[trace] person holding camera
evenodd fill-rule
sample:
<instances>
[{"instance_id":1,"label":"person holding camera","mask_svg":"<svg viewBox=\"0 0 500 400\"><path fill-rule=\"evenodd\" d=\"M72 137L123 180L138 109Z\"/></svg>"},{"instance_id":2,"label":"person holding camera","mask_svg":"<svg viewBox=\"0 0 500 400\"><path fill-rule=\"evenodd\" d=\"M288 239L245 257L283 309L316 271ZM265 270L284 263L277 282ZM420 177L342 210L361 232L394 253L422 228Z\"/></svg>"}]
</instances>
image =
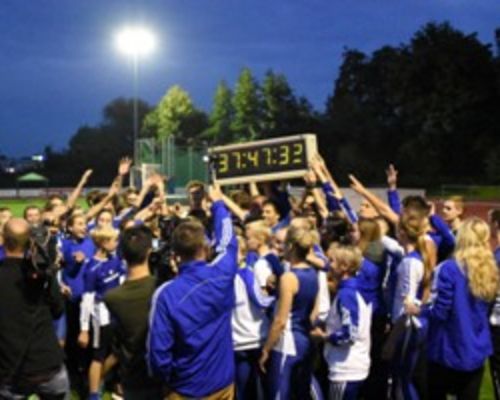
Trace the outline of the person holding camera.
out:
<instances>
[{"instance_id":1,"label":"person holding camera","mask_svg":"<svg viewBox=\"0 0 500 400\"><path fill-rule=\"evenodd\" d=\"M35 393L42 399L52 400L69 398L69 380L63 361L63 352L59 345L53 326L53 321L63 313L64 304L59 285L54 275L50 273L50 269L40 270L34 261L35 257L29 257L31 238L29 225L24 219L12 218L4 226L4 240L6 257L0 264L0 399L24 399Z\"/></svg>"}]
</instances>

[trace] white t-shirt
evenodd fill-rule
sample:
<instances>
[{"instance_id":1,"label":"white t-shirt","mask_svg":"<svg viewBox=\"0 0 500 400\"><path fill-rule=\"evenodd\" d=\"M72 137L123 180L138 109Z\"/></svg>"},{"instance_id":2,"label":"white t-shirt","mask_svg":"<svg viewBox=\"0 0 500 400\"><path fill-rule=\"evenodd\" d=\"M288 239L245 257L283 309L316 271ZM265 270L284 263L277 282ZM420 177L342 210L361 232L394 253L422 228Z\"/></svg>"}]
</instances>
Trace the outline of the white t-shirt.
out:
<instances>
[{"instance_id":1,"label":"white t-shirt","mask_svg":"<svg viewBox=\"0 0 500 400\"><path fill-rule=\"evenodd\" d=\"M327 279L327 273L324 271L318 271L318 277L319 291L318 289L319 302L318 319L321 321L326 321L330 308L331 301L330 296Z\"/></svg>"},{"instance_id":2,"label":"white t-shirt","mask_svg":"<svg viewBox=\"0 0 500 400\"><path fill-rule=\"evenodd\" d=\"M404 257L397 268L397 280L394 298L392 314L392 320L394 322L405 313L405 309L404 304L406 299L413 300L417 299L418 290L424 275L424 266L422 261L413 257Z\"/></svg>"},{"instance_id":3,"label":"white t-shirt","mask_svg":"<svg viewBox=\"0 0 500 400\"><path fill-rule=\"evenodd\" d=\"M253 269L256 281L257 281L260 288L265 288L267 285L267 280L273 273L272 269L268 261L264 257L260 257L254 265Z\"/></svg>"}]
</instances>

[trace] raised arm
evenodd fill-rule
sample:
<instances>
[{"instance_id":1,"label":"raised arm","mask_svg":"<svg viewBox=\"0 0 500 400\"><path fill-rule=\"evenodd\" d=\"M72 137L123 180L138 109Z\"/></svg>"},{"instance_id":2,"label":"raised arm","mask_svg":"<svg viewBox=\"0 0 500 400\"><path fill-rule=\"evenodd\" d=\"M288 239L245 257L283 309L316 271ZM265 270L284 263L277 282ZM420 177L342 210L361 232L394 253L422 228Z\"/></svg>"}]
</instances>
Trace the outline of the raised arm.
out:
<instances>
[{"instance_id":1,"label":"raised arm","mask_svg":"<svg viewBox=\"0 0 500 400\"><path fill-rule=\"evenodd\" d=\"M214 224L214 233L216 258L212 261L211 265L218 268L224 272L232 275L236 274L238 266L237 259L238 246L232 223L231 216L223 201L223 195L218 184L215 184L209 187L209 196L213 203L211 208Z\"/></svg>"},{"instance_id":2,"label":"raised arm","mask_svg":"<svg viewBox=\"0 0 500 400\"><path fill-rule=\"evenodd\" d=\"M329 211L343 211L344 213L351 223L355 223L358 221L358 217L352 208L350 204L343 194L330 172L329 172L323 159L318 155L315 161L312 162L313 169L320 180L322 184L322 186L326 199Z\"/></svg>"},{"instance_id":3,"label":"raised arm","mask_svg":"<svg viewBox=\"0 0 500 400\"><path fill-rule=\"evenodd\" d=\"M313 170L309 170L304 177L304 180L306 184L306 188L310 189L311 193L318 208L318 210L322 218L328 218L328 208L324 198L321 193L319 188L317 186L317 177Z\"/></svg>"},{"instance_id":4,"label":"raised arm","mask_svg":"<svg viewBox=\"0 0 500 400\"><path fill-rule=\"evenodd\" d=\"M393 164L390 164L386 171L387 180L388 186L388 193L387 191L388 198L388 202L391 209L397 214L401 214L401 203L398 191L397 190L397 186L398 172L395 168Z\"/></svg>"},{"instance_id":5,"label":"raised arm","mask_svg":"<svg viewBox=\"0 0 500 400\"><path fill-rule=\"evenodd\" d=\"M107 194L100 202L93 206L87 211L86 216L87 220L91 220L112 200L114 196L118 194L120 185L120 179L115 177L115 181L112 184Z\"/></svg>"},{"instance_id":6,"label":"raised arm","mask_svg":"<svg viewBox=\"0 0 500 400\"><path fill-rule=\"evenodd\" d=\"M377 212L391 222L391 223L396 224L399 222L399 215L392 210L384 201L379 198L365 187L354 175L349 175L349 179L351 180L351 188L373 205Z\"/></svg>"},{"instance_id":7,"label":"raised arm","mask_svg":"<svg viewBox=\"0 0 500 400\"><path fill-rule=\"evenodd\" d=\"M443 246L445 249L450 251L454 249L456 242L455 237L452 232L450 228L446 223L439 215L435 214L435 205L431 202L431 210L430 214L429 221L431 225L441 238L441 242L440 246Z\"/></svg>"},{"instance_id":8,"label":"raised arm","mask_svg":"<svg viewBox=\"0 0 500 400\"><path fill-rule=\"evenodd\" d=\"M118 174L116 179L118 180L118 191L120 191L122 186L123 180L124 177L129 174L131 165L132 165L132 160L128 157L124 157L119 161L118 170Z\"/></svg>"},{"instance_id":9,"label":"raised arm","mask_svg":"<svg viewBox=\"0 0 500 400\"><path fill-rule=\"evenodd\" d=\"M247 216L249 213L248 211L244 210L229 197L224 194L223 197L223 201L226 206L240 221L244 221Z\"/></svg>"},{"instance_id":10,"label":"raised arm","mask_svg":"<svg viewBox=\"0 0 500 400\"><path fill-rule=\"evenodd\" d=\"M92 174L92 169L87 169L82 176L79 182L70 195L67 200L66 205L69 210L71 210L74 206L82 191L85 185L87 184L88 180Z\"/></svg>"}]
</instances>

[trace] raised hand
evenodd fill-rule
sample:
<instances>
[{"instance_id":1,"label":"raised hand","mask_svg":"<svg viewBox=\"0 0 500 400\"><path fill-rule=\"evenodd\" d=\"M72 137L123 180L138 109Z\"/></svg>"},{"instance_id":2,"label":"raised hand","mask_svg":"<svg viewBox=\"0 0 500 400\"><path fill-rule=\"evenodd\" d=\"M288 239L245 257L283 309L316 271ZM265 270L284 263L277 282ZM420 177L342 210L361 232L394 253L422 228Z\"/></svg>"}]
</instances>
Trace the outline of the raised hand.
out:
<instances>
[{"instance_id":1,"label":"raised hand","mask_svg":"<svg viewBox=\"0 0 500 400\"><path fill-rule=\"evenodd\" d=\"M211 202L215 202L219 200L223 200L223 194L221 190L220 185L216 182L214 182L209 188L209 194L208 192L209 198L213 201Z\"/></svg>"},{"instance_id":2,"label":"raised hand","mask_svg":"<svg viewBox=\"0 0 500 400\"><path fill-rule=\"evenodd\" d=\"M386 170L387 180L388 185L391 190L395 190L397 186L398 170L396 170L393 164L390 164Z\"/></svg>"},{"instance_id":3,"label":"raised hand","mask_svg":"<svg viewBox=\"0 0 500 400\"><path fill-rule=\"evenodd\" d=\"M319 154L316 154L313 158L310 164L312 170L315 174L318 179L322 182L326 182L328 180L328 176L325 172L326 167L324 164L324 162Z\"/></svg>"},{"instance_id":4,"label":"raised hand","mask_svg":"<svg viewBox=\"0 0 500 400\"><path fill-rule=\"evenodd\" d=\"M130 168L132 164L132 159L128 157L125 157L120 160L118 168L118 172L119 176L123 176L122 177L128 174L130 170Z\"/></svg>"},{"instance_id":5,"label":"raised hand","mask_svg":"<svg viewBox=\"0 0 500 400\"><path fill-rule=\"evenodd\" d=\"M427 203L429 207L429 216L435 215L436 211L436 207L434 202L430 201L427 202Z\"/></svg>"},{"instance_id":6,"label":"raised hand","mask_svg":"<svg viewBox=\"0 0 500 400\"><path fill-rule=\"evenodd\" d=\"M120 178L116 178L113 182L108 193L108 197L112 197L118 194L120 190L121 186Z\"/></svg>"},{"instance_id":7,"label":"raised hand","mask_svg":"<svg viewBox=\"0 0 500 400\"><path fill-rule=\"evenodd\" d=\"M304 180L307 186L308 185L314 186L317 182L317 178L315 173L311 170L309 170L304 176Z\"/></svg>"},{"instance_id":8,"label":"raised hand","mask_svg":"<svg viewBox=\"0 0 500 400\"><path fill-rule=\"evenodd\" d=\"M82 180L85 182L87 182L91 175L92 175L93 171L92 169L87 169L82 176Z\"/></svg>"}]
</instances>

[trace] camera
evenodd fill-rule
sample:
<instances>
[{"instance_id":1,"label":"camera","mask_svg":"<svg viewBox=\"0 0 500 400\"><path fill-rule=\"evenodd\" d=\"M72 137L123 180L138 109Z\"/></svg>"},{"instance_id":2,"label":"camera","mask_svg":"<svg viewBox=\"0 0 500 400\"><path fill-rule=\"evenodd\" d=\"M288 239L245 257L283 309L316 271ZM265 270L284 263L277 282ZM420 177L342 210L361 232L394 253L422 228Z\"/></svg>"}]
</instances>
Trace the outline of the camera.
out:
<instances>
[{"instance_id":1,"label":"camera","mask_svg":"<svg viewBox=\"0 0 500 400\"><path fill-rule=\"evenodd\" d=\"M159 243L156 249L152 251L148 260L151 272L157 279L160 284L174 278L176 274L173 257L172 244L171 240L175 229L182 221L182 219L175 217L162 217L159 221L159 226L160 234Z\"/></svg>"},{"instance_id":2,"label":"camera","mask_svg":"<svg viewBox=\"0 0 500 400\"><path fill-rule=\"evenodd\" d=\"M42 279L53 274L57 268L57 256L58 252L57 247L57 237L53 235L45 224L31 227L28 248L25 257L29 262L28 265L31 270L27 272L29 276L34 279Z\"/></svg>"}]
</instances>

